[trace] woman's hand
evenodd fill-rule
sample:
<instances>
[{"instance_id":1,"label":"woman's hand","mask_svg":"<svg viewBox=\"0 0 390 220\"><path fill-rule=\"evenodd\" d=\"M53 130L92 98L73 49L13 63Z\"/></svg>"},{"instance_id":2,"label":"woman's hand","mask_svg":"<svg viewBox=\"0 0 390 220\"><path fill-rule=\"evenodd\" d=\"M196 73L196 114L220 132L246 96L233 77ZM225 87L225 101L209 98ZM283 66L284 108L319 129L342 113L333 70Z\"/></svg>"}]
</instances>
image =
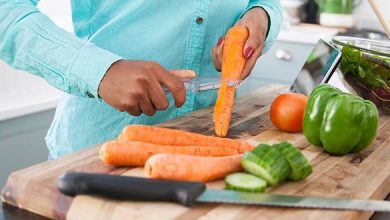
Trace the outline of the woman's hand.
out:
<instances>
[{"instance_id":1,"label":"woman's hand","mask_svg":"<svg viewBox=\"0 0 390 220\"><path fill-rule=\"evenodd\" d=\"M157 110L164 110L168 108L169 104L168 100L162 86L164 84L174 97L176 107L182 106L186 99L186 91L181 78L193 78L197 75L192 70L170 71L166 70L162 66L155 62L128 60L122 60L113 64L109 69L99 85L99 95L108 104L122 112L125 111L134 116L138 116L143 113L149 116L154 115Z\"/></svg>"},{"instance_id":2,"label":"woman's hand","mask_svg":"<svg viewBox=\"0 0 390 220\"><path fill-rule=\"evenodd\" d=\"M242 72L241 79L245 79L249 75L253 68L258 58L261 56L267 31L268 31L268 16L266 12L260 7L256 7L248 11L235 25L243 26L248 28L249 32L249 36L244 47L243 53L247 60ZM212 55L213 63L217 71L221 71L222 62L223 46L223 37L221 37L215 47L212 48Z\"/></svg>"}]
</instances>

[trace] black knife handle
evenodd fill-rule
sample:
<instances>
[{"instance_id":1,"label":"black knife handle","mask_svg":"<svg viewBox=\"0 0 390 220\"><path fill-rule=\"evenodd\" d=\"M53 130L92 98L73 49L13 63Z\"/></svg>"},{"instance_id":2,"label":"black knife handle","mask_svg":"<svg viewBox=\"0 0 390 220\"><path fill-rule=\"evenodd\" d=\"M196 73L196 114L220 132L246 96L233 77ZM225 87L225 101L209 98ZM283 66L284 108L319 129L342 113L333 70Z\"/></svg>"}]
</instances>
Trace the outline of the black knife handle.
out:
<instances>
[{"instance_id":1,"label":"black knife handle","mask_svg":"<svg viewBox=\"0 0 390 220\"><path fill-rule=\"evenodd\" d=\"M188 206L192 205L198 196L204 192L206 188L205 184L198 182L185 182L160 180L132 177L115 175L103 174L81 173L67 173L58 178L57 187L62 193L71 196L83 194L96 195L117 199L141 201L159 201L174 202Z\"/></svg>"}]
</instances>

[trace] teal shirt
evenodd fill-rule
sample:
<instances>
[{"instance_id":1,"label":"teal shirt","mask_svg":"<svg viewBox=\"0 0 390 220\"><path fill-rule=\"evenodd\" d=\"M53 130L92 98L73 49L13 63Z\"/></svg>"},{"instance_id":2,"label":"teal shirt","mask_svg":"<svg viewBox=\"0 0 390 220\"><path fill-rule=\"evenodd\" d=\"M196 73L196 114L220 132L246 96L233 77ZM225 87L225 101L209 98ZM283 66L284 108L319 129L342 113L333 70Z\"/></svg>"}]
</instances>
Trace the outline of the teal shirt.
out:
<instances>
[{"instance_id":1,"label":"teal shirt","mask_svg":"<svg viewBox=\"0 0 390 220\"><path fill-rule=\"evenodd\" d=\"M188 93L184 106L178 109L173 106L172 97L168 95L171 105L167 110L150 117L145 115L134 117L116 110L98 98L97 92L100 81L112 63L120 59L130 59L156 61L168 69L192 69L201 77L219 77L212 63L211 49L222 35L250 8L261 7L265 9L270 19L270 25L264 49L268 49L280 30L282 18L279 0L165 0L71 0L73 22L75 35L67 32L58 27L36 8L37 0L0 0L0 58L15 68L24 70L42 77L55 87L67 93L60 101L52 124L46 136L46 140L51 156L55 158L116 137L127 124L153 124L171 119L215 103L216 91L197 94ZM203 22L197 22L198 17L203 18Z\"/></svg>"}]
</instances>

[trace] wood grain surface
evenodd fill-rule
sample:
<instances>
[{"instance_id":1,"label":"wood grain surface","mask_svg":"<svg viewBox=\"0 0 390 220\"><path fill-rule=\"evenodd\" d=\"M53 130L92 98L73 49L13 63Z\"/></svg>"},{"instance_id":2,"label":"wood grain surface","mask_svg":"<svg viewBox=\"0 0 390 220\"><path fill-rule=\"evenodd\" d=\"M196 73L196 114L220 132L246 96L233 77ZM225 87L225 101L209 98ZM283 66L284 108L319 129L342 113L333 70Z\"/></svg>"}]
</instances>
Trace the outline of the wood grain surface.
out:
<instances>
[{"instance_id":1,"label":"wood grain surface","mask_svg":"<svg viewBox=\"0 0 390 220\"><path fill-rule=\"evenodd\" d=\"M367 219L374 213L370 212L323 210L313 209L272 208L268 207L218 204L197 204L189 208L171 203L118 201L92 196L78 196L73 198L62 195L56 188L56 180L61 174L71 171L80 171L98 173L106 173L133 176L144 176L143 168L119 168L103 164L98 157L99 145L56 160L43 163L12 173L8 179L7 183L2 192L2 200L7 203L50 218L62 219L199 219ZM285 91L285 87L273 85L254 92L238 99L235 105L229 137L245 140L255 145L259 143L273 143L286 140L295 144L313 164L313 173L306 180L298 182L286 182L268 191L272 193L366 199L384 199L390 191L390 118L382 115L377 136L371 146L360 153L343 156L332 156L323 152L321 148L310 145L301 133L291 134L281 132L272 125L268 116L269 104L277 94ZM180 129L204 134L213 135L212 114L212 108L206 108L177 119L162 124L158 126ZM208 184L208 188L220 189L224 187L223 181L216 181Z\"/></svg>"}]
</instances>

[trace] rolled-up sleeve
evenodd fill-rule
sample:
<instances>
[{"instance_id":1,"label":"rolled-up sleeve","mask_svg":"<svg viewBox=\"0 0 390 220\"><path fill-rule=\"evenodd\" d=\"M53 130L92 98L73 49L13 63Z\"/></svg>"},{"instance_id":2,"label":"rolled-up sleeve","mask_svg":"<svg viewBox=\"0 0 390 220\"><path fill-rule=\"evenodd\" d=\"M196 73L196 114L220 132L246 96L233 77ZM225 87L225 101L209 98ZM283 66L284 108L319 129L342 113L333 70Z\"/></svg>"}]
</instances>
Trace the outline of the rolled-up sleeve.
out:
<instances>
[{"instance_id":1,"label":"rolled-up sleeve","mask_svg":"<svg viewBox=\"0 0 390 220\"><path fill-rule=\"evenodd\" d=\"M269 24L268 28L267 37L265 42L263 51L266 52L271 46L274 40L276 39L279 32L282 26L283 17L282 13L282 9L279 0L250 0L246 10L244 12L240 17L242 17L246 12L255 7L260 7L264 9L268 15L269 20Z\"/></svg>"},{"instance_id":2,"label":"rolled-up sleeve","mask_svg":"<svg viewBox=\"0 0 390 220\"><path fill-rule=\"evenodd\" d=\"M92 43L83 40L55 25L47 16L40 12L36 5L39 0L0 0L0 58L14 68L23 70L42 77L55 87L65 92L82 97L94 97L98 98L98 88L101 80L110 66L115 62L123 58L114 53L100 48Z\"/></svg>"}]
</instances>

